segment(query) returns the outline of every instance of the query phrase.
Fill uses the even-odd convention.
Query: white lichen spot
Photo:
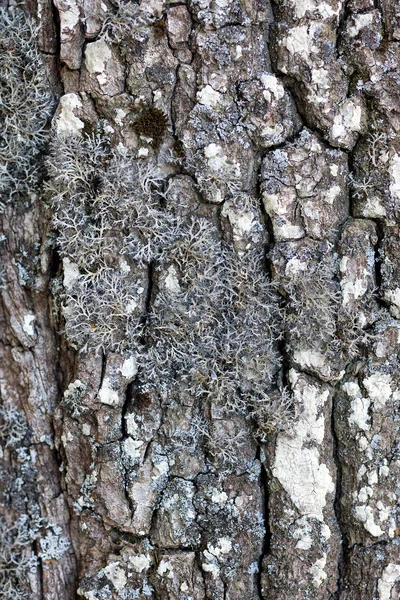
[[[125,274],[127,274],[131,272],[131,267],[124,257],[120,257],[119,262],[119,267],[121,272]]]
[[[24,316],[23,327],[24,332],[28,335],[32,337],[34,336],[35,332],[33,324],[36,319],[35,315],[31,314],[28,314]]]
[[[68,258],[63,258],[63,284],[66,290],[71,290],[74,284],[80,276],[80,272],[77,264],[73,262]]]
[[[206,85],[201,91],[197,93],[197,101],[201,104],[206,105],[212,107],[216,107],[220,103],[221,99],[221,94],[213,89],[210,85]]]
[[[262,74],[260,78],[264,88],[263,95],[267,102],[271,102],[272,98],[277,101],[284,97],[285,92],[284,88],[282,84],[275,75],[271,74]]]
[[[296,521],[296,528],[293,533],[293,537],[298,540],[295,547],[297,549],[304,550],[308,550],[312,547],[311,527],[307,517],[305,516]]]
[[[131,413],[125,416],[126,424],[127,431],[128,435],[134,436],[136,435],[138,430],[138,426],[135,420],[135,416],[134,413]]]
[[[232,544],[230,538],[220,538],[215,546],[214,546],[209,542],[206,549],[203,554],[207,562],[204,562],[202,565],[203,571],[211,573],[215,580],[219,575],[220,570],[218,564],[219,561],[224,560],[224,555],[228,554],[232,549]]]
[[[173,566],[168,560],[162,559],[159,566],[157,570],[157,573],[162,576],[166,576],[168,578],[173,579],[174,575],[173,570]]]
[[[292,223],[288,220],[292,218],[294,206],[297,199],[295,189],[289,188],[282,193],[278,194],[271,194],[263,191],[263,203],[266,211],[272,220],[275,236],[277,240],[295,239],[299,239],[303,237],[305,232],[303,227]]]
[[[110,378],[106,377],[108,378],[104,378],[101,388],[98,394],[101,403],[106,404],[112,406],[118,405],[120,402],[118,391],[112,389],[110,382]]]
[[[221,555],[228,554],[232,549],[232,541],[228,538],[220,538],[214,547],[210,542],[208,543],[206,552],[219,559]]]
[[[174,294],[178,294],[181,290],[176,269],[172,264],[168,269],[167,273],[168,273],[165,279],[165,286],[169,292],[173,293]]]
[[[353,281],[344,277],[340,282],[341,286],[343,299],[343,305],[345,306],[351,302],[363,296],[367,292],[368,288],[368,282],[367,278],[363,279],[356,279]],[[342,259],[340,267],[342,272]]]
[[[308,267],[306,262],[304,262],[295,257],[290,259],[286,265],[285,272],[286,276],[292,276],[297,275],[300,273],[307,271]]]
[[[338,175],[338,165],[330,165],[330,167],[329,167],[331,175],[335,177]]]
[[[116,110],[115,122],[116,124],[121,126],[123,125],[123,121],[125,117],[128,113],[128,111],[124,109],[118,108]]]
[[[369,485],[372,486],[378,482],[378,473],[377,469],[372,469],[367,473],[367,477]]]
[[[107,578],[113,584],[115,588],[118,592],[122,592],[127,583],[127,578],[123,569],[119,565],[119,561],[111,563],[104,568],[100,573],[104,574]]]
[[[363,477],[367,471],[367,469],[365,465],[361,465],[361,466],[358,471],[357,478],[358,481],[361,481]]]
[[[228,498],[227,494],[224,491],[220,492],[216,491],[218,490],[214,490],[211,498],[212,502],[219,504],[224,504],[227,502]]]
[[[351,397],[356,398],[361,398],[362,396],[361,390],[357,382],[347,382],[342,385],[342,389]]]
[[[356,37],[362,29],[372,24],[374,16],[373,13],[367,13],[363,14],[359,14],[354,17],[354,24],[348,28],[348,33],[350,37]]]
[[[217,562],[204,562],[206,563],[202,563],[202,567],[203,571],[208,572],[212,574],[214,580],[218,578],[220,571],[218,564],[215,563]],[[206,554],[206,550],[204,554]]]
[[[131,357],[126,358],[123,363],[121,368],[119,369],[123,377],[127,379],[131,379],[135,377],[137,375],[138,369],[137,363],[135,357],[133,356],[129,356]]]
[[[380,199],[377,196],[369,195],[366,199],[362,207],[362,216],[370,218],[380,218],[385,217],[387,213],[385,207],[381,203]]]
[[[358,520],[362,522],[365,528],[371,535],[375,537],[379,537],[384,534],[384,531],[376,524],[374,520],[373,510],[370,506],[364,505],[355,507],[355,514]]]
[[[92,591],[82,591],[80,594],[81,595],[82,595],[88,600],[98,600],[98,596],[97,596],[95,591],[91,590]],[[79,590],[78,589],[78,594],[79,594]]]
[[[236,45],[234,49],[233,58],[234,61],[236,61],[242,58],[243,52],[242,46],[238,45]]]
[[[228,218],[231,225],[232,226],[234,241],[237,242],[243,241],[250,232],[251,232],[255,225],[254,214],[249,210],[237,210],[234,202],[229,200],[225,202],[222,211],[222,216]]]
[[[159,479],[161,476],[166,475],[169,473],[169,465],[167,460],[161,460],[161,461],[153,463],[154,469],[154,474],[152,477],[153,480]]]
[[[50,531],[48,531],[45,537],[39,540],[41,550],[39,553],[40,558],[44,561],[60,560],[70,547],[70,543],[62,533],[61,527],[57,525],[52,525]]]
[[[259,566],[257,562],[254,562],[249,565],[248,570],[247,572],[251,575],[253,575],[259,572]]]
[[[318,446],[324,441],[324,415],[317,416],[327,401],[329,394],[328,390],[321,392],[314,386],[307,386],[300,392],[295,389],[295,396],[299,406],[303,405],[303,411],[296,424],[291,435],[280,434],[277,440],[273,475],[278,479],[301,514],[323,521],[323,510],[326,504],[326,495],[334,491],[334,483],[328,468],[325,463],[320,463],[320,455]]]
[[[294,352],[293,359],[299,364],[302,369],[307,368],[322,368],[325,363],[325,356],[320,352],[316,350],[310,349],[302,349]]]
[[[398,535],[398,529],[396,521],[395,522],[394,518],[390,518],[388,528],[388,534],[391,539],[392,539],[396,536],[394,535]]]
[[[327,575],[324,569],[325,569],[327,559],[327,555],[325,554],[313,564],[311,568],[311,574],[313,578],[313,582],[316,587],[320,587],[323,582],[327,577]]]
[[[322,67],[323,68],[313,68],[311,75],[311,82],[319,88],[325,89],[329,89],[330,85],[330,74],[328,70]]]
[[[351,405],[352,412],[348,418],[349,424],[353,424],[362,430],[367,432],[370,428],[369,417],[370,400],[362,397],[360,386],[355,382],[348,382],[343,384],[342,388],[349,396],[353,398]]]
[[[94,42],[87,44],[85,52],[85,65],[90,74],[96,74],[99,84],[103,85],[107,83],[107,77],[105,73],[107,63],[112,57],[112,53],[110,48],[104,38],[102,38]]]
[[[397,287],[393,290],[388,290],[384,292],[384,296],[386,301],[387,301],[391,304],[390,309],[391,314],[396,318],[400,319],[400,288]]]
[[[378,409],[382,408],[390,398],[392,394],[392,390],[391,386],[392,378],[390,374],[381,373],[377,372],[365,379],[364,378],[363,384],[369,396],[374,403],[374,407]]]
[[[220,550],[220,553],[225,554],[229,553],[232,549],[232,543],[230,539],[228,538],[220,538],[218,541],[217,546],[219,552]]]
[[[324,523],[321,526],[321,534],[326,540],[330,539],[331,535],[331,531],[329,527],[329,526]]]
[[[398,200],[400,199],[400,157],[398,154],[394,154],[391,159],[389,168],[390,180],[391,180],[390,187],[390,192],[393,199]]]
[[[287,37],[283,38],[281,44],[286,47],[290,54],[299,54],[304,60],[309,61],[311,52],[312,52],[314,35],[318,26],[318,23],[308,23],[310,24],[300,25],[291,29]]]
[[[216,172],[220,173],[228,169],[227,157],[224,153],[221,146],[214,143],[212,143],[204,148],[204,155],[208,160],[208,164],[211,169]]]
[[[381,466],[379,470],[380,477],[388,477],[390,470],[386,463],[385,464]]]
[[[340,195],[342,189],[338,186],[336,185],[327,190],[323,197],[324,201],[332,205],[336,198]]]
[[[91,428],[90,424],[84,423],[82,426],[82,431],[83,435],[88,436],[89,436],[91,432]]]
[[[146,571],[148,570],[151,564],[151,559],[149,555],[150,554],[140,554],[142,555],[131,556],[129,557],[129,561],[132,567],[135,572],[140,573],[145,570]]]
[[[392,591],[394,586],[400,579],[400,565],[389,563],[385,568],[379,581],[378,586],[379,600],[396,600],[392,596]]]
[[[386,506],[381,502],[383,501],[378,501],[376,506],[379,512],[379,519],[381,523],[388,521],[389,518],[391,513],[391,508],[390,506]]]
[[[57,7],[59,9],[60,19],[60,28],[62,35],[62,40],[68,40],[69,35],[80,22],[80,10],[78,4],[75,0],[68,0],[64,3],[60,3]]]
[[[295,15],[297,19],[301,19],[305,16],[307,12],[312,13],[317,11],[322,18],[326,19],[338,14],[340,3],[337,3],[338,7],[339,8],[335,9],[327,2],[323,2],[317,3],[316,0],[291,0],[292,5],[295,10]]]
[[[368,499],[372,497],[373,493],[373,489],[371,487],[367,486],[362,486],[358,492],[354,492],[353,496],[354,500],[358,500],[358,502],[363,503],[367,503]]]
[[[141,440],[135,440],[130,437],[128,437],[124,442],[124,449],[127,455],[133,460],[135,460],[141,457],[141,447],[143,446],[144,442]]]
[[[301,19],[308,12],[314,12],[317,7],[316,0],[291,0],[291,3],[294,9],[296,19]]]
[[[204,148],[204,155],[207,159],[211,159],[216,157],[221,154],[222,149],[221,146],[214,143],[210,144]]]
[[[362,109],[360,104],[356,104],[352,100],[348,99],[343,104],[339,113],[335,116],[331,132],[333,139],[338,140],[345,139],[350,134],[354,132],[359,132],[361,128]]]
[[[74,93],[68,93],[61,97],[59,104],[59,114],[56,121],[56,125],[57,133],[61,135],[78,135],[84,127],[84,122],[73,113],[77,109],[82,109],[82,103],[80,97]]]

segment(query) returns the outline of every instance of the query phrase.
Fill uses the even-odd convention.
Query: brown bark
[[[399,11],[395,1],[284,0],[276,3],[228,0],[173,2],[151,0],[117,5],[107,0],[48,0],[27,7],[39,24],[38,42],[56,102],[47,144],[35,158],[40,174],[34,191],[22,189],[2,210],[1,255],[1,485],[0,598],[58,599],[284,600],[394,600],[400,597],[399,506],[399,342],[400,297],[398,231],[400,194]],[[157,168],[157,182],[144,184],[142,168]],[[146,258],[144,239],[151,240],[153,254]]]

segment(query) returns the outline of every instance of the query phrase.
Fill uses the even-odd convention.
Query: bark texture
[[[49,78],[54,104],[41,90],[26,104],[23,87],[33,85],[33,78],[22,80],[18,94],[2,82],[2,146],[4,207],[1,214],[0,511],[0,598],[43,600],[257,600],[395,600],[400,598],[400,445],[400,247],[400,10],[395,0],[281,0],[271,4],[266,0],[150,0],[117,4],[110,0],[30,0],[24,7],[38,23],[37,42],[44,70]],[[19,138],[13,128],[25,105],[40,124],[52,113],[47,135],[27,134],[26,113]],[[22,25],[12,21],[0,42],[11,72]],[[18,10],[10,3],[0,15],[5,24]],[[36,41],[25,32],[25,43],[34,51]],[[28,161],[16,162],[20,145]]]

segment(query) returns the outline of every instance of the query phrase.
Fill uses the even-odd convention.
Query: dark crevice
[[[346,26],[348,18],[352,15],[348,5],[348,1],[346,0],[343,5],[343,6],[339,15],[339,22],[336,31],[336,51],[338,58],[340,55],[340,47],[343,35],[344,30]],[[347,75],[344,73],[345,77]],[[343,73],[343,68],[342,71]]]
[[[38,598],[42,598],[45,596],[43,596],[45,588],[44,583],[44,574],[42,562],[42,558],[37,561],[37,565],[36,567],[38,572],[38,576],[37,578],[39,582],[40,588],[40,590],[38,590]],[[38,539],[37,539],[33,542],[32,546],[34,547],[34,551],[37,557],[38,556],[39,556],[41,550]],[[17,598],[18,593],[16,589],[15,593]]]
[[[261,447],[258,445],[256,458],[260,461],[261,470],[260,475],[260,484],[263,503],[263,512],[265,532],[263,542],[262,551],[258,561],[257,586],[259,598],[263,599],[262,590],[262,570],[263,558],[269,554],[271,546],[272,533],[270,525],[269,496],[268,485],[269,483],[266,469],[261,459]]]
[[[155,262],[151,261],[148,265],[148,283],[146,299],[145,304],[145,310],[144,325],[147,321],[147,317],[151,310],[151,305],[153,297],[154,280],[155,266]]]
[[[128,438],[128,434],[127,427],[126,418],[128,411],[132,404],[134,395],[134,382],[127,385],[125,393],[125,398],[121,413],[121,431],[122,435],[121,442]],[[124,491],[125,495],[129,508],[131,512],[131,516],[133,516],[135,509],[131,498],[128,491],[129,483],[129,470],[124,466],[124,462],[122,462],[124,470]]]
[[[378,219],[374,219],[375,224],[376,226],[377,242],[374,247],[375,257],[375,279],[378,290],[381,290],[383,281],[382,268],[382,244],[384,237],[384,228],[382,222]],[[382,302],[380,297],[377,301],[387,309],[387,304]]]
[[[336,586],[336,590],[332,596],[332,600],[339,600],[343,589],[345,573],[348,563],[349,549],[346,529],[343,520],[341,503],[342,493],[342,464],[339,452],[339,442],[336,427],[336,396],[334,393],[332,399],[331,423],[331,427],[333,446],[333,458],[336,468],[336,482],[334,504],[334,510],[341,537],[340,552],[338,560],[338,576]]]
[[[107,362],[107,357],[103,350],[101,355],[102,361],[101,370],[99,387],[97,392],[99,392],[102,386],[104,380]]]
[[[57,77],[57,83],[62,90],[62,94],[65,92],[64,85],[61,75],[62,66],[63,64],[60,59],[61,51],[61,23],[59,11],[53,2],[52,5],[55,25],[56,39],[56,50],[55,54],[50,55],[55,56]]]

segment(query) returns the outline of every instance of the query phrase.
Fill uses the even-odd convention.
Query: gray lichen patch
[[[315,239],[334,239],[340,226],[348,215],[348,192],[346,188],[346,179],[348,171],[346,153],[329,148],[314,134],[307,130],[303,130],[296,141],[268,154],[263,162],[262,177],[263,200],[265,209],[272,221],[275,240],[280,241],[302,238],[307,235]]]
[[[9,201],[32,199],[37,189],[41,169],[38,160],[39,155],[44,150],[48,137],[47,125],[53,109],[53,99],[49,89],[45,66],[39,50],[37,38],[38,30],[37,26],[19,10],[9,11],[5,8],[0,9],[0,34],[1,38],[0,53],[0,96],[1,142],[0,151],[1,161],[0,194],[0,208]]]

